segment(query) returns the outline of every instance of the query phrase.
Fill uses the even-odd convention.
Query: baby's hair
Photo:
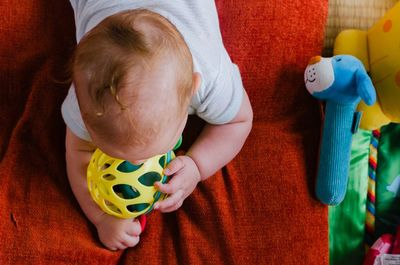
[[[127,131],[126,125],[120,130],[110,128],[110,124],[104,127],[104,117],[110,106],[109,94],[119,106],[122,112],[136,103],[123,101],[119,95],[123,87],[140,87],[144,81],[142,74],[151,70],[153,66],[166,58],[173,63],[176,83],[176,100],[177,104],[175,113],[171,114],[177,118],[185,113],[188,107],[192,93],[192,84],[193,64],[190,52],[183,38],[175,27],[166,19],[160,15],[143,9],[125,11],[106,18],[84,36],[77,46],[72,59],[72,75],[75,80],[77,71],[84,76],[88,84],[85,88],[76,87],[77,95],[85,123],[105,137],[110,134],[120,134],[115,131]],[[137,117],[125,118],[125,122],[134,123],[135,130],[140,130],[140,122]],[[135,99],[137,91],[130,89],[128,93],[130,99]],[[108,117],[109,122],[121,122],[121,117]],[[134,75],[133,82],[127,83],[127,74]],[[83,102],[82,98],[89,99]],[[156,124],[162,127],[161,123]]]

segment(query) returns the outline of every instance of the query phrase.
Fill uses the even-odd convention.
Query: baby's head
[[[198,74],[193,73],[193,64],[191,54],[183,38],[174,26],[164,17],[146,10],[130,10],[108,17],[87,33],[77,46],[72,63],[72,73],[82,117],[95,145],[109,155],[133,162],[143,160],[155,155],[167,152],[172,149],[178,140],[186,123],[190,100],[200,83],[200,78]]]

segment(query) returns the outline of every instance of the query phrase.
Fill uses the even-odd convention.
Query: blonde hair
[[[192,87],[193,64],[191,54],[183,38],[177,30],[167,19],[150,11],[141,9],[125,11],[108,17],[86,34],[78,44],[72,59],[72,71],[74,80],[77,72],[82,73],[87,82],[88,87],[76,87],[78,100],[84,121],[101,139],[118,144],[131,143],[133,139],[135,143],[146,143],[150,138],[154,137],[174,119],[182,119],[186,113],[193,92]],[[175,74],[176,92],[170,95],[171,99],[166,102],[158,102],[153,98],[155,109],[150,108],[146,111],[155,111],[154,115],[148,115],[144,118],[140,110],[135,107],[140,105],[138,91],[143,85],[144,73],[160,62],[166,59],[173,64]],[[120,96],[122,89],[132,101],[127,104]],[[134,82],[127,84],[127,74],[134,74]]]

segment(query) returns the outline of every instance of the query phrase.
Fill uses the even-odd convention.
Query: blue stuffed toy
[[[346,193],[349,170],[352,135],[357,129],[361,114],[356,112],[356,108],[361,99],[368,105],[374,104],[376,100],[376,95],[374,87],[361,61],[354,57],[349,55],[340,55],[329,58],[325,58],[318,56],[312,57],[306,69],[304,76],[306,87],[310,94],[318,99],[326,101],[325,116],[322,135],[319,164],[316,187],[316,194],[319,200],[323,203],[331,205],[338,205],[344,198]]]

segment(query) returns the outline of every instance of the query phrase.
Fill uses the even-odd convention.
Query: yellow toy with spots
[[[87,169],[87,180],[88,188],[92,198],[102,210],[108,214],[121,218],[134,218],[139,217],[143,229],[146,222],[145,215],[153,210],[154,203],[167,197],[167,195],[160,192],[155,188],[154,183],[157,182],[165,183],[168,181],[167,177],[163,172],[167,166],[175,157],[174,150],[178,149],[182,143],[182,138],[181,136],[174,148],[166,153],[149,158],[143,163],[139,165],[132,164],[128,161],[115,158],[108,155],[98,149],[93,153]]]
[[[137,165],[133,164],[127,161],[111,157],[98,149],[92,155],[87,171],[87,179],[89,191],[93,200],[99,205],[102,210],[108,214],[121,218],[135,218],[151,211],[155,202],[163,199],[167,196],[161,193],[154,187],[154,183],[158,181],[164,184],[168,179],[163,173],[164,169],[175,156],[173,151],[160,155],[155,156],[147,160],[143,164]]]
[[[348,54],[353,55],[362,61],[372,80],[377,94],[377,101],[373,106],[368,106],[362,102],[358,105],[358,110],[363,113],[360,125],[361,129],[372,130],[377,129],[391,122],[400,123],[400,1],[380,20],[367,31],[353,30],[346,30],[340,33],[336,39],[335,43],[334,54]]]

